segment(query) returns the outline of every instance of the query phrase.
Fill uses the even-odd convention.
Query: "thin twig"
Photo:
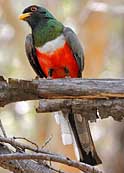
[[[30,143],[35,146],[36,146],[36,150],[39,150],[39,148],[37,144],[26,138],[22,137],[13,137],[13,139],[18,140],[19,139],[24,140]]]
[[[26,144],[21,143],[16,141],[12,138],[5,138],[0,136],[0,142],[8,143],[9,144],[14,147],[16,146],[17,147],[23,150],[27,150],[25,149],[38,153],[44,153],[54,155],[58,155],[49,151],[45,150],[39,148],[39,149],[32,147]]]
[[[44,143],[41,148],[42,148],[42,149],[46,147],[47,144],[49,144],[53,137],[53,135],[51,135]]]
[[[0,121],[0,127],[4,137],[7,138],[7,134],[6,133],[3,125],[1,119]]]

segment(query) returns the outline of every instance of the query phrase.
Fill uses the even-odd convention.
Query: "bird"
[[[31,29],[31,33],[26,36],[25,45],[26,54],[31,65],[35,72],[39,78],[47,78],[51,79],[64,78],[81,78],[84,67],[84,52],[80,42],[77,36],[74,31],[70,28],[65,26],[58,20],[45,8],[40,6],[34,5],[30,5],[24,9],[22,13],[19,17],[20,20],[26,21],[29,25]],[[88,122],[86,119],[79,114],[73,114],[73,112],[69,112],[67,116],[61,115],[59,118],[59,123],[61,123],[62,131],[65,131],[65,134],[62,134],[64,144],[70,143],[71,139],[72,140],[78,154],[77,154],[80,161],[90,165],[97,165],[101,163],[101,160],[98,155],[95,148],[91,134]],[[69,138],[68,134],[72,136]]]

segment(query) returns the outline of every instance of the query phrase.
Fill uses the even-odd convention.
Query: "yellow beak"
[[[21,14],[19,17],[20,20],[24,20],[28,17],[31,16],[31,12],[26,12],[28,13]]]

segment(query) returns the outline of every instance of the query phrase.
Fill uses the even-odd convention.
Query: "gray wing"
[[[81,74],[84,68],[84,56],[83,49],[79,41],[77,36],[70,28],[66,27],[65,27],[63,31],[63,33],[67,42],[71,48],[74,56],[79,67],[79,76],[77,77],[81,77]]]
[[[32,35],[30,34],[28,35],[27,35],[25,43],[25,46],[26,54],[31,65],[36,74],[41,78],[46,77],[44,73],[41,68],[37,58],[36,52],[33,42]]]

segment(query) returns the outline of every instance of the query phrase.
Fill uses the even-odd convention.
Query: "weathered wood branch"
[[[121,121],[124,116],[124,99],[120,99],[116,98],[117,99],[112,98],[110,99],[44,99],[40,100],[39,105],[38,109],[37,107],[37,111],[38,113],[51,112],[56,112],[62,110],[60,111],[66,112],[70,112],[70,110],[74,113],[78,113],[83,115],[81,116],[85,116],[88,120],[94,121],[99,117],[96,115],[96,111],[99,112],[99,116],[101,119],[106,118],[107,118],[110,116],[112,116],[115,120],[120,121]]]
[[[98,98],[96,99],[107,98],[105,99],[114,98],[124,98],[124,79],[76,79],[56,79],[52,80],[42,79],[30,81],[13,79],[9,79],[8,81],[4,80],[3,77],[0,77],[0,106],[3,106],[9,103],[17,101],[29,100],[33,100],[42,98],[55,99],[64,99],[62,98],[71,99],[93,99]]]
[[[38,160],[40,160],[44,161],[44,160],[56,162],[64,164],[69,166],[74,167],[86,173],[103,173],[92,166],[86,164],[73,160],[72,160],[67,157],[57,154],[49,152],[44,151],[46,150],[40,150],[42,149],[32,147],[16,141],[15,142],[14,138],[10,138],[0,137],[0,166],[11,171],[18,173],[23,173],[21,172],[28,173],[55,173],[56,171],[52,169],[50,169],[50,167],[46,165],[42,162],[38,162]],[[6,146],[5,143],[9,144],[15,148],[17,148],[22,152],[17,152],[15,153]],[[30,150],[34,152],[36,153],[25,153],[27,152],[23,150],[25,149]]]
[[[5,137],[0,136],[0,166],[11,171],[15,173],[53,173],[57,172],[61,173],[65,173],[64,171],[56,170],[58,169],[54,168],[50,165],[50,166],[45,162],[43,161],[51,161],[61,163],[78,169],[86,173],[103,173],[92,166],[73,160],[69,159],[69,158],[62,155],[53,153],[39,148],[37,144],[33,142],[26,138],[22,137],[18,137],[8,138],[6,134],[5,130],[1,121],[0,122],[0,129],[1,129],[4,136]],[[16,141],[17,139],[21,139],[26,141],[30,143],[33,146]],[[7,144],[11,145],[11,149],[9,149],[9,146],[5,145]],[[27,150],[31,151],[29,154],[27,151]],[[14,147],[14,151],[13,149]]]
[[[18,160],[18,162],[15,158],[15,160],[9,159],[11,160],[3,159],[4,160],[0,159],[0,167],[4,167],[2,168],[7,169],[13,172],[20,173],[54,173],[56,172],[52,170],[47,167],[43,163],[41,164],[30,159],[28,160]],[[13,150],[10,150],[7,146],[2,143],[0,143],[0,156],[3,156],[5,158],[4,156],[9,154],[13,154],[15,153],[11,151]]]
[[[12,154],[4,154],[2,155],[1,153],[0,158],[1,162],[3,160],[33,160],[31,159],[38,160],[45,160],[52,161],[64,164],[70,166],[74,167],[86,173],[101,173],[103,172],[96,169],[95,168],[95,167],[88,165],[84,163],[69,159],[70,158],[64,157],[60,157],[52,155],[53,156],[46,154],[25,154],[19,153],[16,153]]]
[[[62,111],[66,110],[67,111],[71,109],[74,113],[83,113],[84,117],[86,114],[87,119],[95,121],[97,117],[96,114],[97,109],[101,118],[105,118],[109,116],[113,116],[113,118],[120,121],[124,116],[124,79],[60,79],[52,80],[42,79],[30,81],[20,80],[14,79],[4,80],[2,76],[0,79],[0,106],[5,106],[6,104],[18,101],[33,100],[42,99],[42,100],[40,103],[40,107],[37,111],[44,112],[48,112],[62,110]],[[44,100],[43,99],[59,99],[57,100]],[[87,112],[88,109],[88,114]]]

